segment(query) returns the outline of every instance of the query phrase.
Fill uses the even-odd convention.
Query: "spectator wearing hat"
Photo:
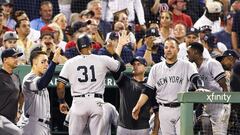
[[[185,38],[185,42],[184,42],[180,44],[179,43],[179,47],[178,58],[180,58],[178,59],[189,60],[187,56],[187,50],[190,44],[195,42],[199,42],[199,34],[198,36],[199,31],[196,28],[192,27],[193,28],[188,28],[186,34]],[[211,57],[207,49],[204,46],[203,57],[206,58],[211,58]]]
[[[180,22],[185,24],[188,28],[192,27],[193,23],[192,24],[192,20],[190,16],[182,12],[185,10],[186,10],[186,1],[184,0],[169,0],[168,3],[171,8],[172,8],[173,18],[173,25],[174,25]]]
[[[222,30],[221,23],[220,15],[223,13],[223,9],[222,8],[223,6],[221,2],[217,1],[214,1],[210,2],[210,1],[206,3],[206,8],[205,12],[197,21],[194,25],[194,28],[198,29],[205,25],[211,26],[212,28],[212,33],[214,33],[218,32]]]
[[[39,30],[44,26],[48,24],[49,24],[52,19],[53,11],[53,6],[51,2],[49,1],[42,1],[40,5],[40,16],[41,14],[40,18],[33,19],[30,24],[31,28],[36,29],[34,30]]]
[[[228,13],[227,16],[224,17],[224,21],[225,27],[224,25],[224,30],[221,31],[214,34],[218,40],[220,42],[221,42],[226,45],[227,48],[230,49],[232,48],[232,44],[231,37],[232,30],[233,18],[234,14],[232,13]]]
[[[14,17],[15,21],[18,22],[18,21],[26,19],[29,20],[28,16],[25,11],[21,10],[17,10],[16,12],[15,10]],[[32,28],[30,28],[30,32],[27,37],[29,40],[33,41],[37,41],[39,39],[40,35],[40,31],[38,31]]]
[[[134,56],[132,50],[125,46],[129,43],[129,37],[126,32],[126,31],[120,34],[119,32],[114,32],[114,31],[110,33],[109,38],[105,43],[105,47],[101,48],[98,52],[99,55],[105,55],[110,56],[111,52],[116,52],[122,59],[125,64],[129,64]]]
[[[212,33],[208,33],[204,36],[203,40],[203,44],[205,48],[207,48],[212,58],[217,58],[215,57],[220,56],[224,53],[223,52],[227,50],[227,47],[222,43],[218,42],[217,38]]]
[[[240,11],[236,12],[236,13],[233,18],[232,34],[232,48],[238,51],[239,53],[240,51],[240,22],[239,24],[240,20]]]
[[[25,19],[18,21],[16,25],[16,32],[18,35],[17,45],[21,47],[22,49],[23,47],[25,59],[28,61],[30,56],[30,50],[32,47],[34,42],[27,38],[30,32],[30,24],[29,20]]]
[[[208,33],[211,33],[212,31],[212,27],[208,25],[203,25],[203,26],[199,28],[199,34],[200,42],[202,43],[205,35]]]
[[[1,125],[0,130],[2,135],[22,135],[22,131],[15,125],[17,116],[18,109],[22,110],[23,97],[21,91],[21,84],[19,76],[12,72],[17,67],[18,63],[18,57],[22,56],[23,54],[24,53],[19,53],[14,50],[14,49],[10,48],[5,50],[4,50],[1,55],[1,59],[3,63],[0,72],[1,83],[0,84],[1,89],[0,96],[0,101],[1,99],[0,106],[1,109],[0,112]]]
[[[163,47],[163,46],[160,39],[159,38],[160,36],[158,30],[153,28],[149,28],[146,32],[144,40],[144,45],[143,43],[142,47],[138,48],[136,52],[136,56],[140,56],[145,58],[147,62],[147,66],[148,64],[149,66],[162,61],[162,57],[164,56]]]
[[[4,25],[12,29],[14,29],[16,24],[16,22],[12,17],[11,15],[13,11],[13,3],[8,0],[4,0],[6,1],[2,3],[1,6],[3,9],[3,16],[4,14],[3,23]]]
[[[16,50],[16,52],[21,53],[25,52],[22,50],[24,49],[18,46],[17,47],[17,43],[18,37],[16,33],[11,31],[6,32],[3,36],[3,45],[4,46],[0,47],[0,56],[2,52],[7,49],[11,49],[11,48]],[[24,56],[24,55],[20,57],[19,60],[19,64],[26,64],[26,60],[27,61]],[[2,62],[0,59],[0,64],[2,64]]]

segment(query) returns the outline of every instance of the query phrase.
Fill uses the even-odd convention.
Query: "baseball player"
[[[120,60],[115,60],[112,58],[107,56],[103,56],[91,54],[91,46],[92,42],[88,35],[84,34],[79,37],[77,41],[77,49],[81,55],[79,55],[67,61],[64,65],[61,71],[58,79],[57,90],[60,106],[60,110],[63,114],[67,112],[68,106],[65,101],[64,98],[65,85],[69,82],[71,89],[71,94],[73,98],[72,105],[70,111],[71,113],[69,121],[69,134],[72,135],[78,134],[82,134],[87,122],[89,122],[90,133],[94,135],[101,135],[105,133],[100,133],[100,129],[101,127],[100,123],[102,118],[103,112],[102,108],[104,89],[105,91],[105,77],[107,72],[110,71],[116,72],[119,71],[124,71],[125,69],[124,63]],[[121,59],[117,54],[113,53],[113,57],[116,59]]]
[[[225,77],[225,73],[220,62],[214,59],[204,59],[202,55],[203,51],[203,45],[199,43],[195,42],[189,45],[188,52],[189,61],[194,62],[196,63],[198,70],[199,73],[204,82],[205,86],[203,87],[213,92],[228,92],[228,90]],[[230,105],[228,104],[206,104],[204,107],[202,116],[206,116],[208,117],[203,117],[202,122],[202,123],[204,134],[212,134],[207,130],[210,128],[206,127],[206,125],[209,120],[207,119],[210,118],[210,123],[211,121],[213,135],[225,135],[227,134],[228,122],[230,114]]]
[[[51,80],[53,75],[54,75],[54,71],[57,64],[60,60],[59,60],[61,49],[59,49],[61,48],[57,49],[49,66],[48,63],[48,58],[46,52],[40,51],[33,51],[30,56],[30,61],[32,68],[31,72],[24,77],[23,82],[22,89],[23,87],[24,101],[24,112],[26,117],[29,118],[29,123],[24,126],[23,131],[23,135],[50,135],[50,126],[49,128],[50,120],[50,107],[49,94],[47,88],[48,85]]]
[[[117,131],[117,135],[148,135],[149,133],[149,127],[150,111],[151,107],[155,108],[153,109],[156,114],[158,113],[158,106],[155,100],[147,103],[144,105],[139,119],[138,120],[134,120],[131,115],[132,110],[136,103],[137,103],[138,99],[141,94],[142,90],[145,89],[144,83],[145,84],[147,80],[144,76],[146,69],[147,64],[146,60],[142,57],[139,56],[134,58],[131,62],[133,70],[132,74],[133,73],[132,77],[120,72],[113,73],[113,77],[117,80],[116,82],[119,88],[120,94],[119,121]],[[159,125],[156,120],[155,126],[157,124]],[[155,133],[157,133],[158,129],[156,129]],[[158,116],[154,118],[158,119]]]
[[[108,103],[106,103],[106,102],[102,104],[103,111],[103,115],[101,120],[101,124],[102,128],[101,126],[102,133],[105,133],[105,135],[111,135],[111,124],[112,124],[116,127],[117,127],[117,123],[119,114],[118,113],[116,109],[112,104]],[[64,124],[64,125],[68,127],[69,125],[69,121],[70,113],[69,111],[65,119]],[[89,127],[87,126],[89,125],[88,123],[84,130],[83,135],[90,135]]]
[[[177,60],[177,56],[179,49],[177,40],[173,38],[167,38],[164,44],[164,51],[166,60],[154,65],[151,69],[148,78],[147,85],[146,83],[147,88],[143,92],[140,97],[138,102],[132,111],[132,115],[134,119],[138,119],[141,108],[149,98],[154,98],[154,91],[156,91],[156,99],[159,105],[159,114],[160,124],[161,130],[163,135],[171,135],[175,134],[180,135],[180,103],[177,102],[177,93],[181,92],[185,92],[188,90],[191,83],[191,81],[196,88],[203,88],[203,82],[197,72],[197,70],[190,62],[178,59]]]
[[[18,52],[14,49],[7,49],[2,52],[1,58],[3,63],[3,64],[1,68],[0,69],[0,79],[1,77],[0,86],[0,134],[3,135],[20,135],[22,131],[15,125],[18,111],[18,106],[22,106],[23,97],[22,96],[20,79],[17,75],[13,73],[13,70],[17,67],[18,63],[18,57],[22,56],[24,54]]]

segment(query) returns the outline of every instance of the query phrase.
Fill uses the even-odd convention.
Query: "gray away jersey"
[[[120,62],[108,56],[96,55],[93,54],[89,55],[80,55],[73,58],[67,61],[64,65],[61,71],[59,76],[58,81],[62,82],[66,84],[69,83],[71,87],[71,92],[72,96],[80,95],[90,93],[97,93],[102,94],[104,93],[105,85],[105,77],[107,72],[110,71],[117,71],[120,67]]]
[[[48,119],[50,118],[50,107],[49,94],[47,88],[40,90],[37,87],[37,81],[41,78],[35,74],[31,72],[25,76],[23,80],[22,91],[23,89],[24,98],[25,102],[24,107],[24,111],[25,115],[29,115],[31,117],[43,118]]]
[[[216,92],[220,92],[223,91],[221,86],[220,88],[220,86],[217,81],[225,77],[224,68],[223,70],[222,65],[216,60],[211,58],[209,59],[204,59],[203,62],[198,70],[199,73],[201,77],[204,82],[205,88],[212,91]]]
[[[163,61],[153,66],[150,71],[147,83],[147,85],[153,89],[156,88],[156,98],[158,103],[160,102],[162,103],[177,102],[177,93],[182,92],[186,92],[189,88],[190,84],[191,84],[190,79],[193,78],[193,75],[197,74],[197,70],[193,65],[193,64],[187,61],[181,60],[179,59],[173,66],[169,68],[166,64],[166,61]]]

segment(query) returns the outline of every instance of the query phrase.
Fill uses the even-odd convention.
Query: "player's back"
[[[89,93],[97,93],[102,94],[104,93],[105,85],[105,77],[107,72],[110,71],[117,71],[119,67],[119,62],[107,56],[101,56],[92,54],[90,55],[80,55],[73,58],[69,60],[65,63],[63,68],[59,76],[68,80],[71,86],[71,88],[72,96],[77,95],[79,95]]]

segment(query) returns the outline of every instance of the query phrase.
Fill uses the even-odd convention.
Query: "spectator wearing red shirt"
[[[182,12],[186,9],[186,1],[184,0],[168,0],[168,3],[171,9],[172,9],[173,15],[173,25],[174,25],[178,23],[182,23],[184,24],[189,28],[193,26],[192,20],[190,16]]]

